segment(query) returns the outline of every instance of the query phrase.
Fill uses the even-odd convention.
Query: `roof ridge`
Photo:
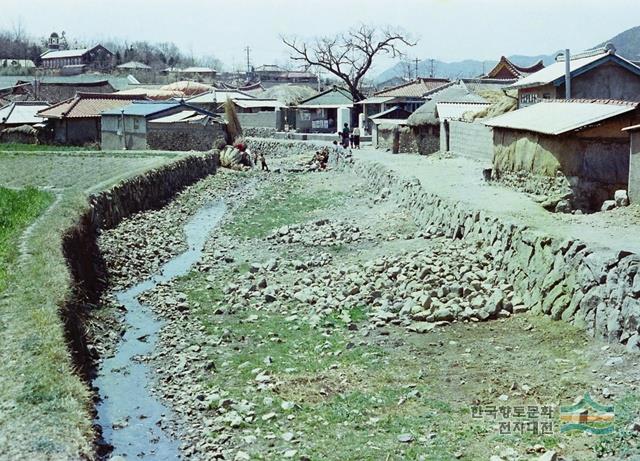
[[[638,106],[640,102],[623,100],[609,99],[585,98],[574,98],[572,99],[548,99],[540,101],[544,103],[585,103],[604,104],[619,105],[634,106]]]

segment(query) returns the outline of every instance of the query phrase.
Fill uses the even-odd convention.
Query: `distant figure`
[[[258,164],[258,156],[259,158],[257,151],[254,151],[252,155],[252,158],[253,164],[256,168]]]
[[[347,123],[345,123],[341,133],[342,135],[342,144],[345,148],[349,147],[349,142],[350,132],[349,127]]]
[[[264,155],[262,152],[259,154],[259,158],[261,165],[261,170],[269,172],[270,171],[266,162],[266,160]]]
[[[359,149],[360,149],[360,136],[361,136],[359,127],[355,127],[353,131],[353,147]]]

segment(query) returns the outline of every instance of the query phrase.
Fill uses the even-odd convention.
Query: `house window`
[[[133,121],[133,126],[135,130],[139,129],[140,125],[140,121],[139,118],[135,117]]]

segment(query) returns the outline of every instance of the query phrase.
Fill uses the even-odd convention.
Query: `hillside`
[[[612,43],[616,48],[617,52],[628,59],[633,60],[640,60],[640,26],[636,26],[623,32],[604,42],[603,42],[595,47],[605,46],[608,43]]]

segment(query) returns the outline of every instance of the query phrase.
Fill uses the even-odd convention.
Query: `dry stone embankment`
[[[476,241],[491,249],[496,266],[529,310],[567,321],[584,328],[591,335],[626,344],[629,350],[640,350],[640,256],[624,251],[607,255],[593,250],[586,244],[577,239],[560,239],[520,224],[509,222],[507,218],[497,218],[486,212],[472,209],[466,205],[446,200],[424,190],[417,179],[403,179],[380,164],[359,161],[341,164],[366,180],[373,191],[392,195],[402,207],[406,207],[421,228],[441,231],[449,237]]]

